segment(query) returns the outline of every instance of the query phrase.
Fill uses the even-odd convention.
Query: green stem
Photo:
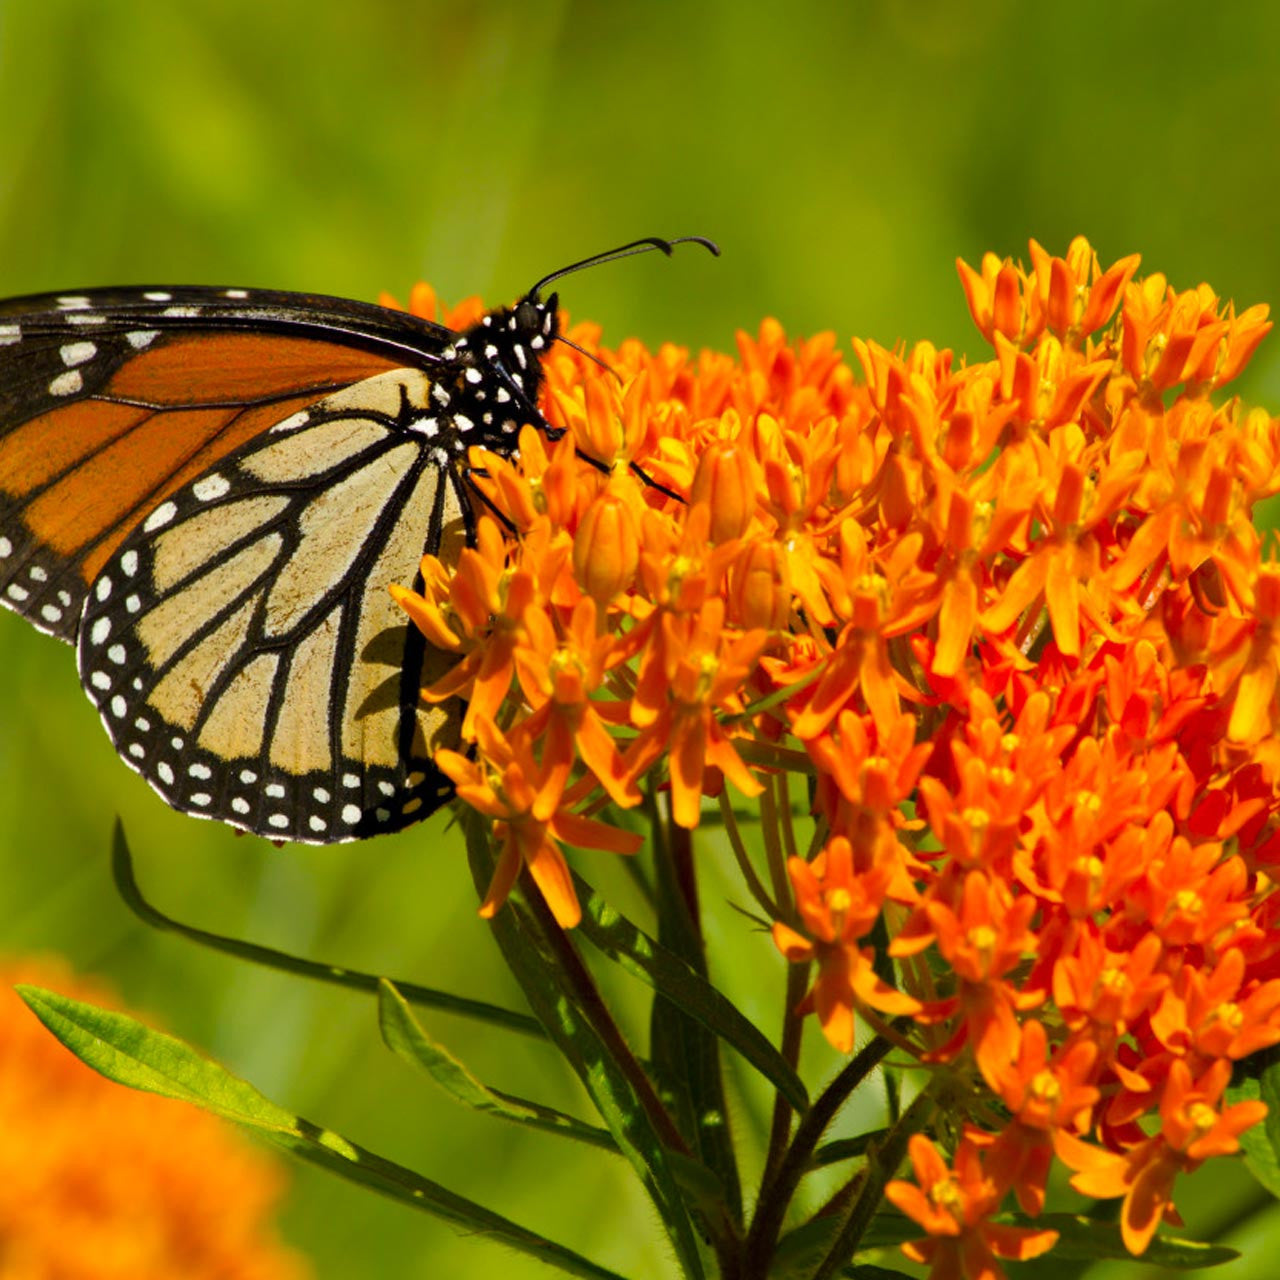
[[[649,1078],[620,1031],[581,957],[565,932],[556,921],[528,870],[523,868],[520,878],[525,906],[537,925],[545,946],[560,966],[575,1006],[626,1078],[663,1145],[683,1155],[691,1155],[690,1149],[660,1099]]]
[[[786,869],[786,856],[782,845],[777,798],[772,779],[768,779],[760,798],[761,829],[774,897],[780,903],[790,902],[790,883]]]
[[[786,1212],[801,1179],[811,1166],[814,1152],[821,1137],[849,1096],[891,1050],[891,1044],[882,1037],[877,1037],[860,1050],[817,1099],[801,1120],[772,1180],[762,1185],[761,1195],[744,1246],[744,1267],[741,1280],[768,1280],[769,1268]]]
[[[803,1033],[803,1019],[796,1011],[807,990],[810,967],[806,962],[788,965],[781,1045],[781,1052],[788,1066],[797,1068]],[[793,1109],[781,1092],[776,1092],[774,1099],[768,1148],[761,1183],[763,1188],[771,1183],[784,1154],[790,1130]]]
[[[933,1111],[935,1104],[931,1088],[925,1088],[913,1101],[879,1146],[870,1153],[857,1193],[846,1218],[828,1253],[813,1275],[812,1280],[830,1280],[846,1266],[855,1254],[862,1237],[882,1202],[885,1188],[905,1157],[910,1137],[923,1128]]]
[[[719,801],[725,829],[738,865],[751,895],[767,914],[770,920],[784,919],[783,915],[764,886],[752,864],[735,817],[727,790],[722,790]]]

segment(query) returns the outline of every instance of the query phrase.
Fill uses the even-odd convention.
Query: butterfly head
[[[544,300],[531,292],[511,307],[496,309],[459,335],[445,355],[456,368],[454,412],[465,406],[468,417],[507,434],[514,433],[516,420],[542,422],[537,406],[543,380],[542,361],[553,343],[560,337],[557,295],[553,294]]]

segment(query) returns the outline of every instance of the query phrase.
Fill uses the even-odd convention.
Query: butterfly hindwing
[[[432,383],[423,372],[402,368],[358,383],[291,415],[176,489],[115,549],[91,587],[79,632],[80,677],[122,757],[176,808],[276,838],[324,843],[398,829],[424,816],[448,795],[448,784],[432,763],[434,749],[458,742],[458,704],[424,708],[417,693],[454,659],[427,646],[389,596],[388,583],[414,584],[425,548],[456,556],[469,535],[471,516],[460,473],[414,427],[429,409]]]

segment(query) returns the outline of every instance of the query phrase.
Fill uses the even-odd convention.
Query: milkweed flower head
[[[1055,1158],[1086,1194],[1124,1196],[1124,1239],[1139,1253],[1170,1208],[1175,1175],[1227,1151],[1264,1109],[1224,1097],[1233,1062],[1280,1041],[1280,936],[1275,927],[1280,821],[1280,567],[1251,522],[1255,504],[1280,490],[1280,421],[1228,395],[1270,326],[1265,306],[1238,311],[1204,285],[1182,292],[1129,257],[1106,267],[1080,238],[1059,258],[1032,241],[1029,268],[989,255],[959,276],[986,355],[966,360],[926,343],[892,349],[855,338],[850,362],[830,334],[792,341],[774,320],[738,337],[736,356],[627,342],[606,352],[591,325],[566,331],[619,375],[616,379],[567,346],[548,353],[543,409],[553,435],[526,429],[515,459],[474,453],[474,482],[486,501],[475,548],[453,574],[428,557],[422,592],[403,601],[432,642],[456,649],[462,660],[426,697],[465,696],[474,759],[445,763],[464,799],[507,825],[536,822],[538,836],[507,852],[484,909],[495,910],[525,857],[563,922],[573,919],[572,884],[544,873],[568,842],[603,848],[596,808],[662,792],[678,827],[735,822],[732,795],[758,800],[779,858],[772,879],[746,877],[781,956],[812,975],[802,1004],[837,1050],[851,1051],[859,1023],[885,1028],[922,1064],[968,1082],[973,1114],[950,1162],[923,1138],[910,1149],[916,1177],[889,1194],[926,1232],[908,1251],[940,1275],[959,1275],[956,1250],[998,1276],[997,1257],[1035,1256],[1048,1236],[1007,1234],[990,1221],[1009,1195],[1036,1214]],[[517,763],[524,791],[501,810],[467,771],[506,777]]]
[[[0,972],[0,1156],[0,1275],[16,1278],[74,1277],[78,1280],[130,1280],[150,1276],[259,1280],[305,1280],[313,1273],[302,1257],[281,1243],[272,1221],[285,1182],[281,1166],[243,1140],[230,1124],[183,1102],[122,1089],[86,1066],[53,1039],[11,988],[23,981],[49,986],[71,996],[112,1004],[108,995],[51,960],[6,962]]]

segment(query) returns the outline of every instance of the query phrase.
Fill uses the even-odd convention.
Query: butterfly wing
[[[460,477],[410,426],[428,410],[431,380],[418,370],[400,368],[314,401],[179,485],[112,549],[91,588],[78,638],[80,676],[121,756],[174,807],[275,838],[326,843],[396,830],[425,816],[449,795],[448,783],[431,762],[435,749],[458,742],[458,706],[423,709],[417,692],[453,659],[427,646],[389,596],[388,583],[414,584],[423,549],[455,557],[469,536],[471,515]]]
[[[417,317],[375,306],[320,296],[234,289],[164,288],[34,296],[0,304],[0,601],[46,632],[73,642],[89,585],[138,523],[180,489],[275,423],[362,379],[407,365],[427,368],[454,334]]]

